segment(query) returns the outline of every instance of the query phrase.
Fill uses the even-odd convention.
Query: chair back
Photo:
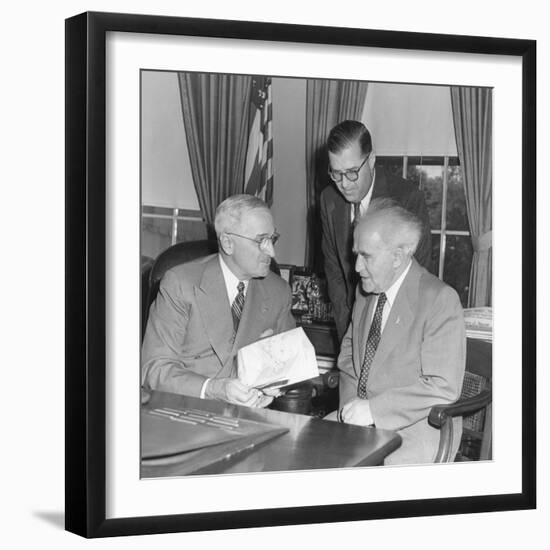
[[[160,282],[166,271],[176,266],[218,252],[217,240],[199,240],[197,241],[181,242],[171,246],[162,252],[153,263],[150,269],[148,279],[146,292],[142,292],[146,297],[142,304],[142,340],[144,335],[150,307],[158,293]]]
[[[456,460],[486,460],[491,459],[491,435],[492,431],[491,402],[487,406],[477,411],[463,416],[463,434]],[[482,392],[492,390],[492,342],[467,338],[466,370],[460,399],[463,400],[478,395]]]

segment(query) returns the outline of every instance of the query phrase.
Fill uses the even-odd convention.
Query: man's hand
[[[210,379],[207,386],[205,394],[206,398],[216,399],[239,405],[254,407],[264,407],[270,404],[274,396],[267,395],[260,391],[244,384],[235,378],[220,378],[218,379]]]
[[[355,398],[345,404],[341,409],[341,418],[345,423],[366,426],[374,424],[374,421],[372,417],[368,400],[359,398]]]
[[[273,329],[267,329],[261,333],[260,338],[260,339],[267,338],[271,336],[273,336],[274,332]]]

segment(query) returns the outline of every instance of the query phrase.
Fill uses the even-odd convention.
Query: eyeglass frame
[[[362,168],[370,157],[371,153],[369,152],[361,164],[358,168],[354,168],[343,171],[337,171],[340,177],[337,181],[335,178],[334,173],[329,165],[328,169],[328,173],[331,179],[336,183],[342,183],[344,175],[348,181],[353,183],[357,181],[359,177],[359,173]],[[348,176],[353,175],[353,179]]]
[[[261,237],[259,236],[254,238],[239,234],[231,232],[225,231],[226,234],[240,237],[245,239],[256,243],[260,249],[264,248],[269,245],[266,243],[271,242],[271,246],[275,246],[281,235],[275,230],[272,235]]]

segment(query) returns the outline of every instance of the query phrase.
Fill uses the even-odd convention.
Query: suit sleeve
[[[422,221],[423,229],[420,241],[417,249],[415,253],[415,257],[419,264],[426,268],[428,271],[432,272],[432,254],[431,231],[429,216],[424,194],[420,191],[416,191],[411,194],[404,206],[410,211],[414,213]]]
[[[347,303],[347,291],[346,282],[338,258],[334,232],[331,229],[331,225],[324,195],[321,195],[322,248],[324,260],[324,268],[327,281],[327,290],[332,304],[338,337],[340,341],[348,328],[350,314],[350,310]]]
[[[291,312],[291,307],[292,303],[291,296],[291,291],[289,285],[284,281],[285,288],[285,292],[284,305],[277,319],[277,326],[276,333],[286,332],[284,331],[290,330],[296,327],[296,323],[294,317]]]
[[[340,377],[339,380],[339,407],[341,407],[350,400],[357,396],[357,386],[358,382],[353,365],[352,329],[352,324],[351,322],[342,340],[337,363]]]
[[[452,403],[459,398],[465,367],[465,350],[466,344],[463,311],[457,295],[451,287],[443,287],[435,298],[424,327],[423,339],[420,350],[421,372],[417,380],[411,385],[392,388],[369,399],[371,412],[377,427],[386,429],[399,430],[411,425],[427,417],[432,406]]]
[[[206,378],[187,369],[181,359],[191,308],[190,303],[185,300],[178,278],[169,270],[162,279],[157,297],[151,308],[142,348],[142,385],[150,389],[194,396],[199,396],[203,384]]]

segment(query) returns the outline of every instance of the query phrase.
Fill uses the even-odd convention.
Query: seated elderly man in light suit
[[[359,222],[354,231],[355,268],[361,278],[352,315],[352,321],[344,337],[338,359],[340,374],[340,406],[336,416],[343,422],[398,431],[402,438],[402,445],[386,458],[385,464],[406,464],[432,462],[438,449],[439,431],[427,423],[431,406],[451,403],[459,397],[465,369],[465,332],[462,308],[457,293],[418,264],[413,257],[422,232],[422,224],[417,217],[390,199],[377,199],[372,201],[366,214]],[[455,418],[454,457],[462,431],[461,418]]]
[[[202,259],[177,266],[167,271],[161,282],[158,295],[151,307],[142,348],[142,383],[144,388],[221,400],[246,406],[266,406],[273,398],[243,384],[237,378],[236,357],[239,349],[263,337],[295,328],[295,323],[290,311],[291,297],[289,285],[269,269],[274,253],[274,245],[278,238],[269,208],[263,201],[250,195],[235,195],[222,202],[216,210],[215,228],[219,244],[219,253]]]

